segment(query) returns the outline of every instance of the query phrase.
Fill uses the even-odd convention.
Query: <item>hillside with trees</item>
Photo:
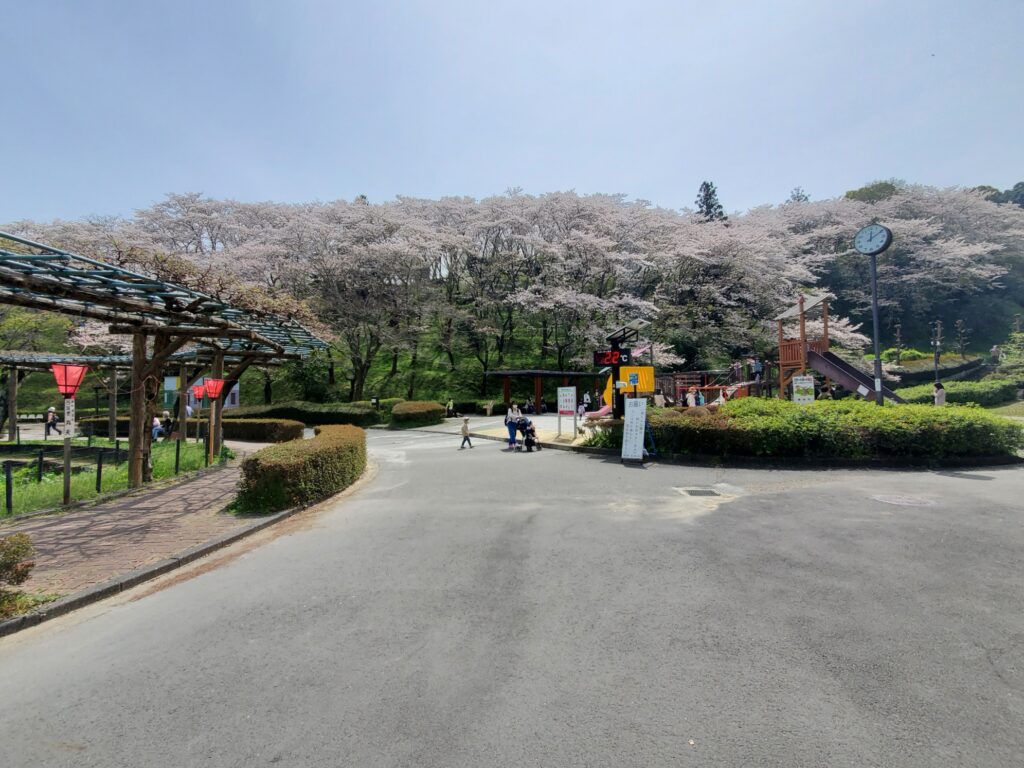
[[[1011,198],[998,202],[991,189],[938,189],[889,181],[873,184],[837,199],[814,201],[798,188],[786,203],[726,215],[711,181],[700,186],[700,211],[672,211],[616,195],[559,192],[535,196],[515,190],[493,198],[397,199],[393,202],[247,203],[177,193],[129,218],[10,223],[3,229],[118,264],[146,269],[236,302],[295,315],[330,336],[340,386],[320,396],[359,400],[371,395],[425,397],[450,393],[483,394],[483,372],[505,367],[584,368],[609,328],[637,316],[651,320],[649,351],[658,367],[708,367],[748,352],[768,353],[774,345],[773,317],[802,291],[825,288],[836,296],[833,337],[853,349],[867,342],[859,327],[870,317],[867,261],[851,250],[852,235],[863,225],[877,220],[895,231],[895,243],[878,263],[885,347],[899,324],[904,344],[928,347],[928,323],[940,318],[948,329],[961,320],[978,349],[1003,339],[1024,304],[1024,209]],[[81,346],[103,346],[103,329],[77,328]]]

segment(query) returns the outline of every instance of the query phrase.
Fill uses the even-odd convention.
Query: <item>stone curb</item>
[[[786,459],[742,456],[724,457],[701,455],[661,455],[652,459],[647,459],[644,463],[673,465],[680,466],[737,468],[774,470],[847,469],[905,470],[932,471],[936,469],[973,469],[991,467],[1019,466],[1024,463],[1024,458],[1017,456],[1004,456],[953,457],[941,459],[929,459],[925,457],[900,457],[857,459],[851,458],[824,459],[809,457],[790,457]],[[585,446],[567,445],[555,443],[541,443],[542,449],[550,449],[596,456],[619,457],[619,450]],[[470,438],[507,443],[506,437],[471,433]],[[410,430],[457,436],[459,435],[437,430],[420,429]]]
[[[199,558],[225,547],[302,511],[309,506],[299,506],[273,514],[239,530],[229,532],[204,543],[184,550],[168,558],[129,572],[53,602],[34,612],[0,622],[0,637],[37,625],[136,586],[188,564]]]

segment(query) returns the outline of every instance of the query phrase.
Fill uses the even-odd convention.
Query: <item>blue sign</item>
[[[638,373],[633,372],[628,374],[628,379],[629,385],[634,386],[638,386],[639,378]]]

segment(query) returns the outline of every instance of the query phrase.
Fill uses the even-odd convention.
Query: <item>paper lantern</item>
[[[51,365],[51,369],[55,377],[60,394],[67,398],[74,397],[85,375],[88,371],[88,366],[84,365],[66,364],[55,363]]]
[[[205,384],[196,384],[191,387],[192,395],[196,401],[202,401],[206,393],[206,389]]]
[[[215,400],[219,398],[223,389],[225,381],[222,379],[207,378],[205,382],[206,393],[210,398]]]

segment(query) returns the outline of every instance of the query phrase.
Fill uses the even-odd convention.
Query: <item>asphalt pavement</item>
[[[956,472],[780,471],[621,465],[612,459],[554,451],[510,453],[489,440],[459,452],[457,435],[370,431],[376,475],[356,491],[261,543],[172,577],[0,641],[0,766],[435,766],[439,768],[685,766],[1015,766],[1024,764],[1024,472],[1015,468]]]

